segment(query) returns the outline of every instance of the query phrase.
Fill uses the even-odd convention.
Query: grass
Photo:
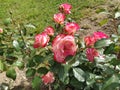
[[[82,11],[86,8],[94,8],[94,6],[104,3],[104,0],[0,0],[0,23],[1,27],[3,25],[3,21],[7,18],[12,17],[10,16],[10,12],[11,12],[15,21],[15,22],[20,23],[21,23],[25,24],[30,23],[34,24],[37,28],[38,33],[39,32],[43,31],[46,26],[51,25],[53,16],[53,14],[58,12],[58,6],[63,3],[67,3],[65,2],[72,4],[73,8],[72,10],[72,14],[69,16],[77,21],[75,22],[79,22],[79,19],[82,17],[84,17],[84,13],[80,12]]]

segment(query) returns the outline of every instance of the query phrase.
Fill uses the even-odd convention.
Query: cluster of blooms
[[[71,13],[71,11],[70,11],[72,7],[70,4],[65,3],[65,4],[60,5],[59,8],[59,12],[60,13],[54,14],[53,19],[56,24],[64,26],[62,30],[64,30],[60,33],[57,33],[57,37],[56,35],[52,42],[52,51],[54,55],[54,60],[59,63],[66,63],[66,60],[65,60],[67,56],[74,56],[76,54],[77,48],[78,47],[75,42],[75,38],[74,35],[76,32],[76,31],[80,30],[80,26],[77,23],[73,22],[67,22],[66,24],[66,21],[65,23],[66,15]],[[94,34],[90,36],[86,36],[84,39],[87,49],[86,50],[86,55],[88,60],[92,62],[94,61],[94,57],[97,56],[99,56],[99,54],[95,48],[94,47],[94,43],[98,40],[102,39],[103,38],[108,38],[108,36],[102,32],[95,32]],[[55,34],[55,30],[52,26],[48,26],[41,34],[37,34],[35,37],[35,41],[33,47],[36,48],[40,48],[38,47],[42,48],[46,46],[47,46],[47,45],[50,40],[50,36],[53,36]],[[42,80],[44,83],[46,85],[54,82],[55,78],[54,79],[54,75],[53,73],[49,71],[47,74],[42,76]]]
[[[93,35],[90,36],[86,36],[84,39],[86,46],[87,47],[88,47],[86,50],[86,55],[88,60],[92,62],[94,61],[94,57],[99,56],[99,54],[95,48],[94,47],[95,42],[101,39],[105,38],[109,38],[106,34],[100,31],[96,32],[94,32]]]
[[[65,23],[66,15],[71,13],[71,11],[70,11],[72,7],[70,4],[64,3],[66,4],[63,4],[59,6],[59,10],[60,12],[56,14],[55,13],[53,19],[56,24],[65,24],[63,30],[63,32],[57,35],[54,39],[52,43],[52,50],[54,54],[54,60],[60,63],[65,63],[65,58],[70,55],[75,55],[77,49],[77,45],[75,43],[74,35],[76,31],[77,31],[81,28],[80,27],[77,23],[73,22],[70,22],[66,23],[66,25]],[[41,48],[46,46],[50,39],[49,35],[50,36],[53,36],[55,32],[55,30],[52,26],[48,26],[41,34],[37,34],[35,37],[34,48],[38,48],[41,47]]]
[[[54,54],[54,60],[59,63],[66,63],[65,58],[70,55],[75,55],[77,50],[77,45],[76,45],[74,36],[75,32],[79,30],[80,28],[80,27],[77,23],[73,22],[71,22],[65,23],[66,15],[71,13],[71,11],[70,11],[72,7],[70,4],[64,3],[66,4],[62,4],[59,6],[59,10],[60,12],[56,14],[54,14],[53,19],[55,23],[60,25],[64,25],[63,32],[57,35],[52,42],[52,51]],[[35,41],[33,47],[36,48],[40,48],[38,47],[42,48],[45,47],[48,43],[50,39],[50,36],[53,36],[55,32],[55,30],[52,26],[48,26],[41,34],[37,34],[35,37]],[[42,80],[44,83],[45,84],[53,83],[54,79],[55,79],[53,74],[52,72],[48,72],[47,74],[42,76]]]

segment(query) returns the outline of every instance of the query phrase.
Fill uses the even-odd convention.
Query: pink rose
[[[59,9],[62,13],[69,14],[72,12],[70,11],[72,7],[70,4],[64,3],[66,4],[61,4],[59,7]]]
[[[3,29],[1,27],[0,29],[0,33],[3,33]]]
[[[87,59],[91,62],[95,61],[94,60],[94,57],[98,56],[99,54],[95,48],[87,48],[86,53]]]
[[[52,44],[52,48],[54,55],[54,60],[60,63],[65,63],[65,58],[70,55],[72,56],[76,54],[77,48],[77,46],[76,46],[74,37],[71,35],[59,34],[61,35],[59,35],[54,39]]]
[[[86,36],[84,39],[85,43],[87,47],[92,46],[93,46],[96,41],[96,38],[92,36]]]
[[[65,19],[65,15],[61,13],[57,13],[59,14],[54,14],[54,17],[53,18],[55,22],[59,24],[63,24]]]
[[[74,35],[75,32],[80,29],[80,27],[77,23],[73,22],[69,22],[71,23],[67,23],[64,29],[65,31],[66,32],[68,33],[66,34]]]
[[[89,36],[86,36],[84,39],[86,46],[89,46],[87,47],[92,46],[93,46],[96,41],[101,39],[104,38],[109,38],[105,33],[98,31],[100,32],[94,32],[93,35]]]
[[[93,35],[96,39],[97,40],[99,40],[103,38],[109,38],[108,35],[107,35],[104,33],[100,31],[96,32],[94,32]]]
[[[37,34],[35,37],[35,41],[33,46],[34,48],[45,47],[49,41],[50,38],[49,37],[46,33],[41,33],[43,34]]]
[[[50,36],[53,36],[54,34],[54,28],[51,26],[47,26],[49,27],[45,28],[44,32]]]
[[[42,76],[42,80],[44,83],[46,85],[54,82],[55,78],[53,73],[49,71],[46,75]]]

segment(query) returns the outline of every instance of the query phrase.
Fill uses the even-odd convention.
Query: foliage
[[[0,70],[1,72],[6,71],[6,76],[15,80],[16,76],[15,67],[17,67],[20,69],[26,68],[27,69],[26,74],[27,77],[31,77],[33,79],[32,82],[32,86],[35,90],[39,90],[40,86],[41,85],[45,84],[49,89],[58,90],[64,90],[69,87],[74,89],[77,90],[119,90],[120,88],[120,60],[120,44],[119,42],[120,38],[119,33],[117,34],[111,35],[111,37],[107,37],[107,35],[103,33],[95,34],[96,33],[93,34],[94,38],[94,39],[89,38],[89,39],[85,40],[81,40],[79,37],[80,30],[75,30],[71,29],[72,33],[72,36],[69,30],[64,31],[64,27],[69,23],[74,22],[76,27],[78,28],[77,24],[71,19],[66,18],[66,19],[63,24],[59,23],[53,23],[55,32],[53,36],[49,36],[49,40],[47,37],[47,41],[43,46],[44,39],[46,42],[46,34],[41,34],[43,35],[42,39],[41,36],[36,39],[36,35],[35,38],[35,43],[33,40],[33,35],[35,31],[36,26],[30,24],[16,23],[13,18],[8,18],[5,23],[5,28],[4,28],[2,33],[0,33]],[[61,49],[65,51],[66,49],[70,51],[70,54],[65,55],[62,53],[59,58],[56,57],[60,55],[54,55],[57,54],[55,53],[60,54],[56,51],[60,51]],[[45,82],[46,78],[50,80],[53,77],[52,82],[47,82],[47,84],[43,83]],[[91,40],[90,44],[93,41],[92,45],[88,46],[85,44],[90,41],[88,40],[91,39]],[[68,46],[63,48],[61,46],[57,45],[56,44],[65,45],[68,43]],[[66,39],[63,38],[67,36],[69,36],[71,40],[67,39],[68,40],[66,43]],[[93,51],[86,52],[89,48],[93,48],[90,50],[96,50],[92,52]],[[33,47],[34,44],[39,46],[37,48]],[[63,54],[63,61],[59,61],[62,56]],[[118,12],[116,17],[115,15],[115,19],[119,17]],[[48,72],[52,72],[52,75],[49,76]],[[57,37],[58,35],[61,40],[60,41]],[[72,50],[67,48],[69,47],[73,48]],[[88,58],[93,56],[92,60]],[[55,50],[54,47],[55,45],[56,45]],[[12,15],[11,13],[11,17],[13,17]],[[58,39],[59,43],[57,40],[55,39]],[[65,14],[66,16],[67,17],[67,14]],[[74,51],[75,53],[71,52]],[[97,37],[94,36],[97,35]],[[44,78],[44,82],[43,81]]]

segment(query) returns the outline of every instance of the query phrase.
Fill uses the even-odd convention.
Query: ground
[[[81,37],[83,38],[84,36],[92,33],[96,31],[102,31],[108,34],[109,35],[113,34],[114,32],[115,34],[115,30],[113,20],[110,16],[110,15],[103,13],[99,13],[100,8],[102,11],[102,9],[110,11],[112,14],[112,10],[116,7],[117,4],[118,6],[118,2],[120,5],[120,0],[108,0],[106,3],[95,7],[90,8],[86,8],[85,11],[86,12],[85,15],[86,13],[85,17],[81,18],[79,23],[81,27],[80,36]],[[22,71],[17,68],[16,67],[17,75],[17,79],[14,81],[11,80],[5,76],[5,72],[1,73],[0,74],[0,84],[2,84],[3,83],[5,86],[4,82],[5,83],[9,84],[11,89],[14,90],[32,90],[30,83],[30,79],[27,79],[25,76],[25,70]],[[118,21],[115,23],[120,24],[120,20],[116,20]],[[104,23],[101,22],[106,22]],[[44,90],[46,89],[41,89]]]

